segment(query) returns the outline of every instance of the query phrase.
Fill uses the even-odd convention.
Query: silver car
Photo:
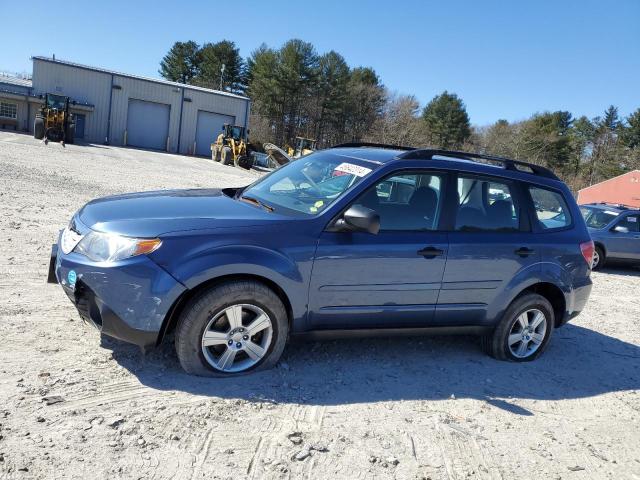
[[[640,264],[640,209],[603,203],[593,203],[579,206],[595,245],[595,250],[592,269],[596,270],[602,268],[606,264],[620,263],[631,264]]]

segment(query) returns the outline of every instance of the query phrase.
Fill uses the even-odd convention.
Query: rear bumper
[[[592,281],[590,277],[586,277],[586,279],[581,283],[577,285],[574,284],[573,289],[568,299],[565,314],[557,326],[561,326],[567,323],[572,319],[579,315],[585,307],[592,289]]]
[[[49,276],[49,280],[60,284],[71,301],[76,307],[82,319],[107,335],[146,348],[155,346],[164,321],[171,307],[186,288],[146,256],[136,257],[109,265],[92,262],[87,258],[76,253],[65,254],[53,246],[50,270],[54,270],[54,279]]]

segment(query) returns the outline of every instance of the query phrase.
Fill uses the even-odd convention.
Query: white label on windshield
[[[358,177],[363,177],[371,172],[371,169],[357,165],[345,162],[339,165],[334,170],[354,175]]]
[[[627,217],[627,221],[634,223],[637,222],[637,218],[635,217]]]

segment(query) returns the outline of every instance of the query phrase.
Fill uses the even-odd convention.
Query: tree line
[[[311,43],[293,38],[277,49],[261,44],[245,61],[233,42],[226,40],[216,43],[176,42],[160,63],[160,75],[173,81],[246,94],[253,100],[250,124],[252,142],[260,144],[267,141],[281,145],[293,145],[296,135],[316,139],[320,148],[351,141],[359,141],[461,150],[505,156],[550,167],[575,190],[640,167],[640,108],[626,118],[621,118],[616,107],[610,106],[599,116],[591,119],[584,116],[575,119],[569,111],[541,112],[517,123],[500,120],[489,126],[472,126],[463,100],[454,93],[443,91],[422,108],[415,96],[397,94],[386,88],[372,67],[350,67],[342,56],[334,50],[320,55]]]

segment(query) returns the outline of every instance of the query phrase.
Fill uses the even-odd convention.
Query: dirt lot
[[[594,290],[587,310],[568,326],[557,331],[548,352],[537,363],[519,365],[497,362],[483,355],[475,338],[399,338],[290,345],[276,370],[230,380],[202,379],[181,374],[171,343],[144,356],[134,347],[104,338],[82,323],[60,287],[45,283],[50,245],[75,210],[91,198],[113,193],[174,187],[235,186],[251,182],[251,174],[200,159],[111,147],[43,145],[26,136],[0,132],[0,417],[0,478],[332,478],[531,479],[640,478],[640,270],[610,270],[594,275]]]

